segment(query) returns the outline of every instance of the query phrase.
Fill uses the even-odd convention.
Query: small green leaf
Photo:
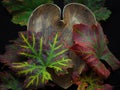
[[[99,9],[94,11],[95,16],[96,16],[98,21],[103,20],[105,20],[109,18],[111,14],[111,11],[106,8],[103,8],[103,7]]]

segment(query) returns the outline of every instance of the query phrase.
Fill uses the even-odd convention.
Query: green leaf
[[[83,4],[84,4],[89,8],[92,10],[95,15],[96,19],[99,21],[108,19],[111,13],[110,10],[109,10],[105,7],[104,6],[105,0],[83,0]]]
[[[42,4],[54,2],[51,0],[3,0],[3,4],[13,16],[12,21],[12,22],[16,24],[20,24],[21,26],[26,25],[27,25],[28,19],[32,12],[35,8]]]
[[[65,0],[67,4],[68,3],[75,2],[80,3],[85,5],[89,8],[90,8],[93,13],[94,13],[97,20],[98,21],[106,20],[110,17],[111,13],[111,11],[107,9],[104,5],[105,4],[105,0]]]
[[[103,7],[99,9],[94,11],[94,13],[97,18],[96,18],[98,21],[103,20],[105,20],[109,18],[111,14],[111,11],[104,7]]]
[[[25,56],[31,60],[33,60],[30,63],[26,62],[17,63],[13,63],[13,66],[11,67],[18,69],[18,74],[29,75],[28,77],[28,81],[26,85],[26,88],[32,85],[34,85],[38,86],[40,84],[44,84],[46,81],[51,80],[52,80],[52,76],[51,75],[47,70],[47,68],[50,68],[58,72],[61,71],[63,71],[63,69],[66,69],[70,67],[69,64],[70,66],[71,59],[68,59],[66,55],[65,56],[65,52],[68,50],[63,48],[63,45],[59,44],[58,41],[58,32],[55,36],[52,42],[50,41],[47,42],[49,43],[47,47],[49,47],[45,50],[44,50],[46,46],[44,45],[43,41],[43,37],[41,36],[40,35],[39,40],[37,34],[32,32],[30,35],[30,31],[27,35],[22,33],[21,32],[20,36],[21,34],[20,39],[22,39],[22,42],[17,42],[21,45],[17,45],[20,46],[23,51],[22,51],[18,54]]]
[[[27,25],[28,19],[31,13],[30,11],[28,11],[24,12],[15,14],[14,15],[12,19],[12,22],[16,24],[20,24],[22,26]]]

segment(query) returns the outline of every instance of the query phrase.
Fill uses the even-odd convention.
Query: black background
[[[110,17],[110,18],[105,21],[102,21],[101,24],[103,28],[105,34],[106,34],[109,41],[109,42],[108,46],[112,53],[120,60],[120,32],[119,34],[120,30],[120,0],[106,0],[105,6],[112,11],[112,13]],[[5,48],[4,47],[9,44],[9,40],[13,40],[17,38],[18,37],[18,33],[19,31],[23,31],[27,29],[26,28],[24,25],[23,27],[19,25],[13,24],[11,21],[12,16],[9,14],[5,7],[2,6],[1,1],[0,2],[0,54],[4,53],[5,52]],[[111,83],[109,84],[115,85],[115,89],[113,90],[120,90],[120,69],[114,72],[112,72],[112,73],[106,82]],[[61,7],[63,7],[62,1],[64,0],[55,0],[53,1]]]

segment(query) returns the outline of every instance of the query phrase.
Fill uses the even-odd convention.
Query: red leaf
[[[120,63],[111,53],[108,49],[106,43],[107,45],[106,38],[100,25],[99,24],[90,26],[82,24],[77,24],[73,26],[73,40],[74,44],[73,45],[70,49],[75,52],[75,53],[81,57],[81,59],[85,61],[96,73],[102,77],[106,78],[108,77],[110,73],[108,69],[105,66],[99,59],[105,59],[105,60],[112,68],[114,70],[118,68],[119,68]],[[112,58],[113,60],[109,59]]]

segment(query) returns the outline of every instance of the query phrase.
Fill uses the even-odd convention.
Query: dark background
[[[120,33],[120,27],[119,29],[120,25],[120,0],[106,0],[105,6],[112,11],[112,13],[110,17],[110,18],[105,21],[102,21],[101,24],[103,28],[105,34],[106,34],[109,41],[109,42],[108,46],[112,53],[120,60],[120,35],[119,31]],[[9,40],[13,40],[17,38],[18,37],[18,33],[19,31],[23,31],[27,29],[26,28],[25,26],[21,27],[20,25],[13,24],[11,21],[12,16],[9,14],[5,7],[2,6],[1,1],[0,2],[0,54],[1,54],[5,52],[5,48],[4,47],[9,44]],[[120,90],[120,69],[112,73],[106,82],[111,83],[109,84],[115,85],[115,89],[113,90]],[[53,1],[61,7],[63,7],[63,3],[62,1],[64,0],[55,0]]]

